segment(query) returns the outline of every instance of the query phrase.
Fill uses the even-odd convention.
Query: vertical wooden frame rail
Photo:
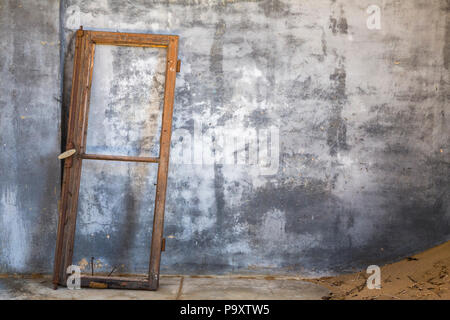
[[[55,290],[58,285],[66,285],[68,275],[66,270],[72,263],[81,173],[83,159],[115,161],[130,161],[135,162],[158,163],[157,181],[149,267],[149,273],[147,278],[109,277],[81,275],[81,286],[87,287],[157,290],[159,283],[161,253],[164,249],[163,237],[164,215],[169,159],[176,74],[179,70],[180,62],[177,58],[178,52],[178,36],[172,35],[139,34],[131,33],[118,33],[84,30],[80,28],[76,34],[76,38],[73,73],[70,109],[66,150],[74,149],[75,153],[64,160],[63,180],[59,210],[59,216],[55,254],[53,282]],[[158,157],[145,157],[86,154],[86,141],[88,124],[89,104],[95,48],[95,44],[102,44],[122,46],[153,47],[163,47],[167,49],[166,62],[166,73],[159,153]]]

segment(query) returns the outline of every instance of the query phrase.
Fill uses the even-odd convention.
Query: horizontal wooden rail
[[[97,160],[118,161],[136,162],[157,163],[159,162],[159,158],[153,157],[147,157],[125,156],[106,155],[92,154],[82,154],[81,157],[83,159]]]
[[[89,31],[90,38],[93,43],[100,44],[122,46],[152,47],[168,47],[170,40],[174,38],[178,39],[178,36],[174,35],[160,35],[150,34],[128,33],[117,33],[98,31]]]
[[[100,289],[127,289],[138,290],[136,289],[145,290],[152,290],[149,285],[148,278],[139,278],[117,277],[95,276],[81,275],[80,279],[81,287],[93,288]]]

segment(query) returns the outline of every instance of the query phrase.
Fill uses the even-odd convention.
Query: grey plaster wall
[[[449,239],[450,234],[449,153],[449,1],[147,1],[72,1],[65,1],[64,20],[66,43],[66,80],[70,78],[73,31],[81,25],[88,29],[118,31],[179,34],[182,70],[177,79],[174,119],[174,137],[169,180],[165,230],[167,250],[163,255],[163,272],[192,273],[241,272],[288,272],[306,274],[322,274],[391,261]],[[92,255],[105,272],[118,264],[124,271],[144,272],[147,268],[154,190],[154,169],[134,164],[90,164],[81,195],[83,201],[75,250],[76,260],[84,266]],[[96,151],[145,155],[155,142],[153,132],[158,121],[137,115],[126,129],[116,119],[129,116],[145,98],[148,105],[161,94],[128,87],[145,79],[148,86],[155,86],[154,75],[136,67],[145,55],[140,53],[102,52],[95,54],[100,64],[104,98],[91,105],[109,125],[117,123],[116,130],[104,131],[105,125],[97,123],[89,128],[107,138],[95,143]],[[381,29],[370,30],[367,26],[369,5],[378,5],[381,10]],[[227,149],[226,139],[229,135],[238,137],[232,149]],[[147,139],[147,147],[134,143],[137,137]],[[122,150],[128,140],[134,149]]]
[[[181,73],[177,77],[172,148],[165,225],[166,249],[162,259],[162,273],[210,273],[243,272],[321,275],[392,261],[450,239],[449,103],[450,31],[449,2],[442,0],[386,1],[377,0],[253,1],[97,1],[65,0],[61,12],[64,65],[63,113],[68,110],[75,30],[81,25],[86,29],[114,31],[176,34],[180,36]],[[147,270],[154,198],[155,166],[149,165],[87,161],[83,173],[74,261],[85,267],[93,255],[99,271],[110,271],[114,265],[124,272],[143,272]],[[149,155],[157,151],[158,122],[160,115],[163,71],[159,66],[165,55],[157,49],[99,47],[96,51],[88,146],[94,153]],[[36,192],[24,193],[22,197],[38,208],[53,205],[44,229],[50,235],[39,242],[42,251],[53,252],[57,197],[40,202]],[[25,230],[35,226],[22,205],[16,204],[4,217],[18,219]],[[47,178],[34,179],[33,189],[43,192],[39,184],[57,181],[58,170],[43,170],[35,165],[31,171]],[[368,29],[369,5],[380,6],[381,29]],[[29,271],[19,260],[12,264],[2,250],[1,261],[6,270]],[[20,136],[31,130],[50,130],[44,119],[37,124],[16,130]],[[1,227],[3,246],[13,247],[15,232],[4,235]],[[53,78],[54,85],[45,84],[45,92],[58,92],[58,81]],[[25,258],[33,251],[24,244],[19,250]],[[22,162],[17,152],[12,153],[11,166]],[[28,258],[33,266],[44,260]],[[40,264],[51,271],[51,261]],[[59,57],[57,49],[45,55]],[[15,129],[10,129],[6,136],[10,141]],[[21,173],[20,168],[7,173],[11,175]],[[59,105],[47,95],[45,101]],[[2,198],[3,209],[10,199]],[[22,81],[15,86],[29,88]],[[10,110],[17,104],[6,102]],[[11,179],[22,189],[24,184]],[[5,53],[6,60],[16,57]],[[58,139],[52,133],[48,139]]]
[[[0,3],[0,273],[9,272],[47,272],[51,270],[56,233],[57,215],[57,204],[60,187],[60,163],[56,157],[60,151],[61,88],[59,42],[60,29],[59,1],[25,1],[3,0]]]

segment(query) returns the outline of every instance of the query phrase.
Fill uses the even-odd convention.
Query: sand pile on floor
[[[313,280],[315,282],[325,286],[332,291],[332,296],[323,298],[336,299],[387,299],[391,300],[418,299],[450,299],[450,241],[416,255],[407,258],[401,261],[381,267],[381,289],[367,289],[366,280],[371,275],[363,271],[358,273],[317,279]]]

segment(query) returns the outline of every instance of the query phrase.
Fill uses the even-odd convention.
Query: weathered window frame
[[[68,277],[67,268],[72,265],[74,243],[82,163],[82,159],[158,163],[158,169],[149,268],[148,278],[109,277],[103,276],[81,275],[81,287],[157,290],[159,283],[161,253],[164,249],[163,227],[169,158],[176,73],[180,67],[180,62],[177,58],[178,52],[178,36],[174,35],[141,34],[131,33],[120,33],[83,30],[81,26],[76,33],[76,39],[73,72],[69,121],[66,147],[66,151],[74,149],[75,153],[65,159],[64,166],[56,244],[53,281],[55,290],[59,284],[65,286]],[[113,156],[109,155],[85,154],[88,123],[89,106],[95,48],[96,44],[143,47],[160,47],[167,48],[165,83],[160,142],[159,157]]]

